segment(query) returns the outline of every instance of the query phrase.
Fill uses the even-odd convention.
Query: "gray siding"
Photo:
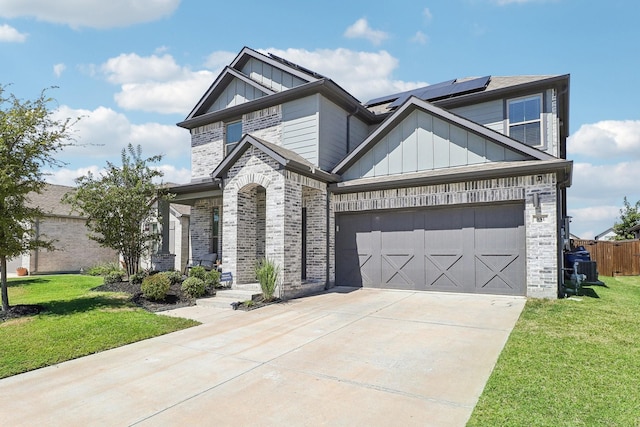
[[[253,80],[277,92],[292,88],[306,83],[305,81],[299,78],[254,58],[251,58],[242,69],[241,72],[249,77]]]
[[[502,99],[492,101],[468,106],[452,109],[451,111],[456,114],[475,122],[483,125],[498,132],[505,133],[505,124],[504,120],[505,116],[504,111],[504,103]]]
[[[302,98],[282,105],[283,124],[282,137],[282,146],[300,155],[313,164],[318,165],[318,145],[319,131],[318,127],[319,95],[313,95],[308,97]]]
[[[349,136],[349,151],[351,151],[367,138],[370,133],[370,127],[365,123],[356,117],[352,116],[349,120],[350,135]]]
[[[347,113],[341,108],[323,97],[320,97],[319,147],[319,167],[324,170],[331,170],[338,162],[344,158],[347,153],[346,146],[346,128]]]
[[[230,107],[242,104],[255,99],[265,96],[265,93],[246,83],[236,78],[235,77],[214,102],[207,112],[209,112],[221,110]]]
[[[508,99],[499,99],[492,101],[463,107],[451,109],[452,112],[501,133],[509,135],[507,115],[505,111],[505,105]],[[542,93],[543,97],[542,126],[542,145],[535,147],[554,156],[559,157],[558,142],[559,139],[558,132],[556,95],[553,89],[548,89]],[[537,93],[532,93],[529,95],[534,95]]]
[[[524,160],[523,156],[491,141],[422,111],[414,111],[380,140],[352,166],[342,176],[346,179],[354,179],[365,177],[382,176],[490,162]]]

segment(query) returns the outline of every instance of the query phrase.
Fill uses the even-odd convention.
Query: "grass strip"
[[[640,346],[637,339],[640,329],[640,277],[601,278],[607,286],[586,286],[580,296],[561,300],[529,300],[503,351],[468,424],[470,426],[632,426],[640,425]]]
[[[0,324],[0,379],[9,376],[131,343],[197,325],[195,321],[158,315],[140,309],[127,300],[126,294],[89,291],[102,283],[102,278],[77,275],[55,275],[13,279],[9,283],[10,304],[41,304],[47,309],[39,315],[8,320]]]

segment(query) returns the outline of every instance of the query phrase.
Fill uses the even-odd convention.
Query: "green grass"
[[[562,300],[529,300],[504,349],[468,424],[474,426],[640,426],[640,277],[601,278],[607,285],[586,287],[581,296]]]
[[[0,323],[0,378],[6,377],[152,337],[197,325],[195,321],[156,315],[139,308],[127,301],[127,296],[123,294],[89,291],[103,282],[101,277],[74,275],[57,275],[53,276],[34,276],[26,278],[10,279],[8,288],[10,304],[41,304],[47,309],[36,316],[13,319]]]

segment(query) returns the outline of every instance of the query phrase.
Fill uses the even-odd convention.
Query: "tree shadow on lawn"
[[[37,284],[41,284],[50,282],[50,279],[33,277],[28,279],[20,278],[12,278],[8,279],[7,284],[8,287],[20,287],[32,285]]]
[[[69,300],[52,301],[40,304],[44,307],[44,314],[64,315],[90,311],[98,309],[116,309],[121,308],[134,307],[131,303],[129,299],[125,297],[98,295],[94,296],[83,297]]]

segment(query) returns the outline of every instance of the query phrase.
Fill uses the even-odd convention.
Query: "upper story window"
[[[541,95],[535,95],[526,97],[514,99],[508,101],[509,136],[512,138],[531,146],[538,146],[542,144],[541,136],[542,134],[542,122],[541,118],[542,104],[542,99]]]
[[[237,121],[235,122],[227,123],[225,126],[225,148],[226,154],[230,153],[235,147],[242,137],[242,121]]]

